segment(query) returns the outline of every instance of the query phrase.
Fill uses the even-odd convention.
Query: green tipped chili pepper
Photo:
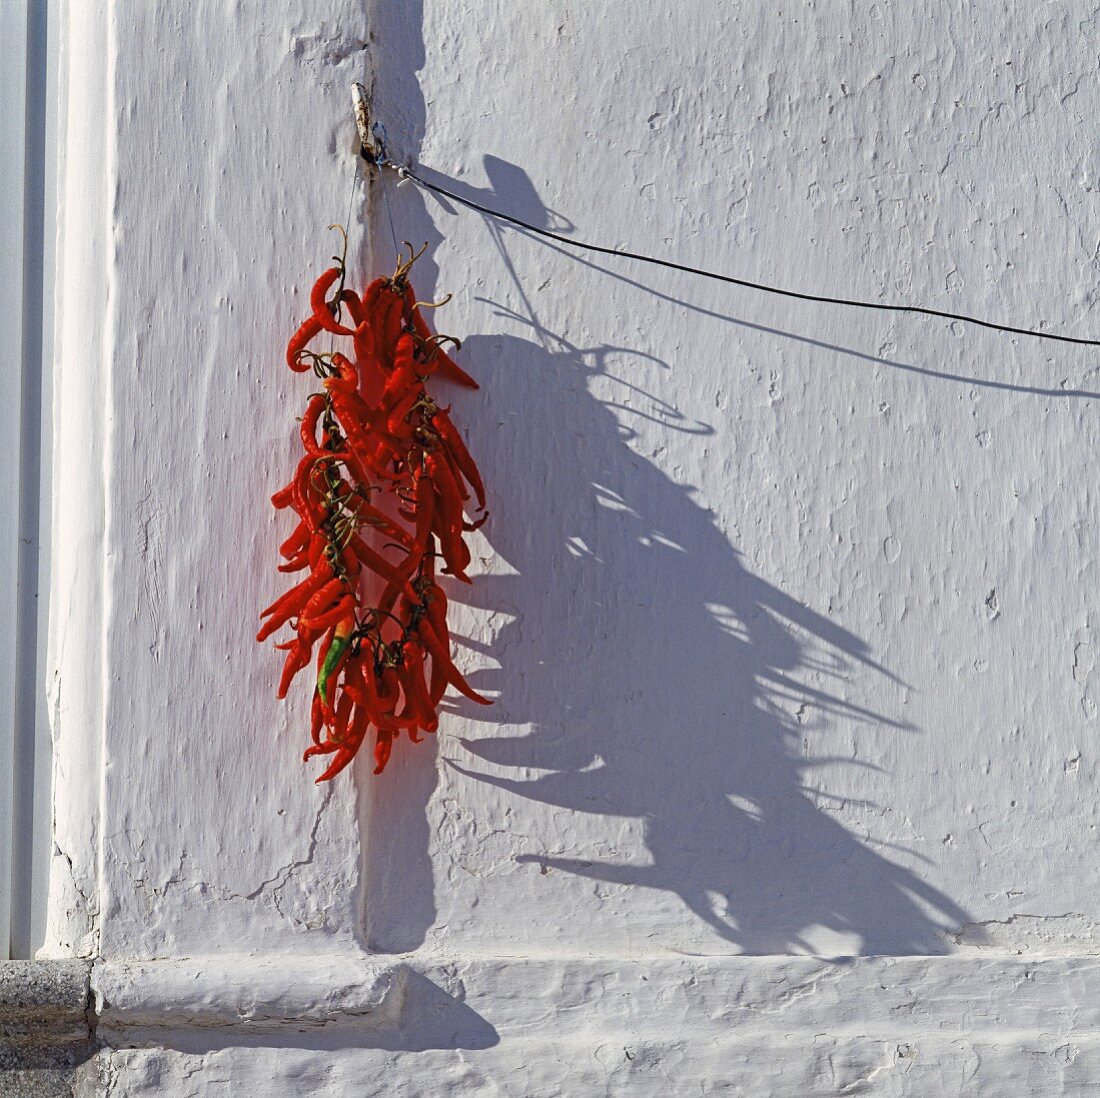
[[[341,621],[336,628],[334,636],[318,672],[317,687],[323,706],[328,706],[328,689],[330,681],[336,672],[349,645],[354,625],[354,619],[349,616]]]

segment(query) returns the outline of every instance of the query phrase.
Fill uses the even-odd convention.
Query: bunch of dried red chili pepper
[[[318,279],[311,293],[312,313],[290,340],[285,359],[293,372],[315,372],[324,390],[311,396],[301,421],[302,457],[292,480],[271,497],[275,508],[293,510],[299,522],[280,548],[280,572],[307,572],[306,577],[262,612],[261,642],[288,623],[297,635],[276,647],[287,652],[277,697],[284,698],[296,674],[313,663],[316,669],[311,722],[312,743],[303,756],[333,755],[319,782],[329,780],[348,765],[373,729],[375,773],[381,773],[402,730],[416,743],[420,733],[437,731],[439,702],[449,686],[483,705],[490,701],[472,689],[451,661],[446,596],[437,581],[436,570],[466,582],[471,556],[463,535],[486,521],[482,477],[447,412],[427,393],[426,382],[439,378],[477,389],[477,384],[441,347],[454,338],[431,334],[407,277],[417,256],[409,246],[409,260],[400,263],[392,277],[375,279],[361,296],[347,287],[343,255]],[[324,333],[351,341],[351,353],[312,350],[310,344]],[[470,523],[463,514],[472,489],[481,518]]]

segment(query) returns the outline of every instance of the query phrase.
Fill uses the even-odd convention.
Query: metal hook
[[[375,164],[380,167],[390,164],[387,148],[387,131],[382,121],[376,121],[371,129],[371,133],[374,140]]]
[[[362,83],[354,82],[351,89],[353,109],[360,145],[360,155],[368,165],[378,165],[378,151],[374,146],[369,118],[369,110],[367,92]]]

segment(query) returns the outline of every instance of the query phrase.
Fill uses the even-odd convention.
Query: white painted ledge
[[[375,1024],[396,1019],[401,997],[400,965],[357,957],[323,955],[315,957],[234,958],[230,957],[140,962],[100,962],[93,967],[92,984],[98,1025],[103,1033],[119,1034],[128,1029],[239,1029],[257,1033],[282,1029],[298,1031],[326,1025]]]
[[[188,1092],[195,1079],[232,1079],[236,1092],[272,1095],[413,1095],[748,1094],[800,1098],[813,1094],[1027,1096],[1086,1095],[1100,1076],[1100,958],[1003,956],[866,958],[843,961],[807,957],[505,958],[352,957],[331,955],[314,958],[214,958],[142,963],[97,963],[91,978],[98,1012],[99,1072],[129,1096]]]
[[[425,993],[478,1014],[488,1026],[505,1028],[512,1038],[541,1039],[551,1018],[556,1039],[587,1039],[595,1032],[646,1035],[650,1040],[677,1030],[712,1037],[774,1035],[778,1023],[785,1032],[851,1032],[878,1039],[904,1039],[923,1034],[994,1039],[1074,1032],[1075,1039],[1100,1038],[1100,957],[911,957],[832,959],[806,957],[492,958],[488,957],[362,956],[333,954],[308,957],[217,957],[138,962],[96,962],[91,979],[100,1037],[146,1027],[168,1030],[223,1028],[254,1033],[308,1030],[326,1026],[415,1026]]]

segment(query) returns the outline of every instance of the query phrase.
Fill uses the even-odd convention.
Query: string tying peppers
[[[435,570],[467,583],[471,555],[464,536],[487,520],[483,480],[450,416],[427,392],[427,382],[438,378],[476,389],[478,385],[442,348],[457,339],[432,333],[420,312],[430,304],[418,302],[407,276],[419,255],[412,248],[391,277],[374,279],[361,295],[346,286],[346,232],[334,225],[344,236],[343,254],[317,280],[310,295],[311,313],[287,344],[286,363],[296,373],[314,372],[324,389],[310,397],[301,420],[300,433],[304,453],[290,482],[271,497],[276,509],[293,511],[299,522],[280,548],[280,572],[306,574],[304,578],[264,610],[258,642],[289,626],[294,637],[274,647],[287,652],[277,696],[284,699],[296,675],[312,665],[315,669],[310,744],[303,757],[332,756],[317,782],[330,780],[351,762],[372,733],[376,775],[382,772],[402,731],[414,742],[438,729],[438,705],[449,687],[481,705],[491,702],[470,687],[451,659],[446,597]],[[309,345],[322,334],[351,340],[350,356],[340,351],[318,352]],[[465,513],[472,491],[480,517],[470,522]]]

